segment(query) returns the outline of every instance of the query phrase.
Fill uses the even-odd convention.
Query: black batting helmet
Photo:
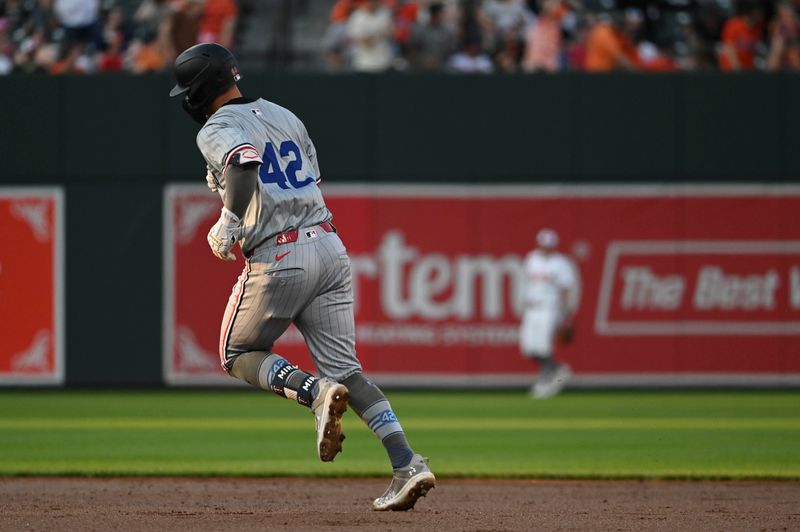
[[[192,46],[180,54],[176,59],[174,65],[174,72],[177,82],[170,92],[170,97],[184,95],[183,105],[187,112],[200,122],[205,122],[205,111],[214,98],[235,84],[240,78],[236,59],[228,49],[216,43],[203,43]]]

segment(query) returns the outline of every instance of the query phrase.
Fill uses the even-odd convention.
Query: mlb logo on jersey
[[[317,237],[317,233],[315,229],[312,229],[305,231],[305,236],[310,239],[315,238]]]

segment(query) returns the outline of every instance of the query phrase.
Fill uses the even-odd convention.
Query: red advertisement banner
[[[558,348],[558,357],[570,363],[579,382],[661,383],[706,377],[707,382],[737,382],[748,377],[800,382],[800,228],[800,189],[782,186],[524,186],[516,187],[460,186],[323,186],[328,205],[353,261],[358,354],[367,372],[385,382],[412,384],[519,384],[529,382],[535,367],[518,352],[518,329],[522,306],[522,263],[541,227],[554,228],[561,236],[560,250],[573,260],[581,280],[574,343]],[[165,252],[165,376],[170,383],[211,383],[231,381],[217,368],[219,323],[228,295],[243,265],[219,262],[207,249],[205,234],[219,215],[220,199],[201,187],[169,187],[165,204],[168,227]],[[299,333],[291,327],[274,349],[302,366],[312,364]]]
[[[59,384],[63,382],[64,372],[63,327],[63,201],[60,189],[46,188],[24,189],[0,188],[0,225],[3,229],[4,246],[0,246],[0,339],[0,384]]]

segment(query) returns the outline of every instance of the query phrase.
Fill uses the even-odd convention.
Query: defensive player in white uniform
[[[548,398],[558,393],[572,374],[568,365],[557,362],[554,356],[554,347],[557,331],[564,327],[568,327],[574,310],[572,303],[577,287],[577,279],[573,265],[570,260],[556,250],[559,238],[556,232],[550,229],[541,229],[537,235],[538,248],[527,255],[524,261],[525,284],[524,289],[524,311],[520,331],[520,348],[523,355],[536,361],[539,368],[539,375],[531,391],[531,395],[536,398]]]
[[[220,193],[224,205],[218,222],[209,230],[208,241],[213,253],[222,260],[236,260],[231,248],[238,242],[246,259],[245,267],[232,292],[222,322],[219,350],[223,368],[235,377],[311,408],[317,421],[317,452],[321,461],[332,461],[341,448],[342,434],[341,417],[348,403],[383,443],[395,473],[387,491],[372,503],[375,510],[408,510],[435,485],[435,478],[423,457],[411,450],[402,428],[382,391],[364,376],[356,356],[350,259],[333,225],[318,185],[320,174],[314,146],[302,122],[288,110],[266,100],[243,98],[235,82],[240,78],[234,56],[219,44],[199,44],[184,51],[175,61],[177,83],[169,95],[182,96],[183,108],[202,126],[196,142],[207,163],[209,187]],[[306,372],[272,351],[275,342],[292,322],[303,335],[322,379]]]

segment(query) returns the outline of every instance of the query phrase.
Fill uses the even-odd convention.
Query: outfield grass
[[[522,393],[395,392],[388,394],[414,448],[431,457],[431,465],[438,476],[462,477],[599,478],[751,478],[800,479],[800,392],[574,392],[546,401],[531,401]],[[385,475],[388,466],[381,445],[351,411],[345,415],[346,449],[332,464],[322,464],[315,458],[313,418],[308,410],[261,391],[212,391],[107,392],[95,391],[0,391],[0,475],[54,474],[103,475]]]

